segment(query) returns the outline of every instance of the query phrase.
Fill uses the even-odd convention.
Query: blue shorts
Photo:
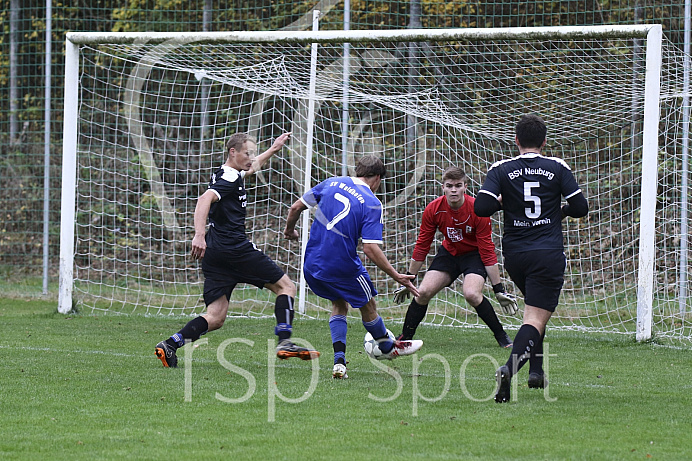
[[[304,271],[305,279],[312,291],[319,297],[333,301],[343,299],[353,307],[359,309],[367,304],[377,293],[366,270],[364,268],[357,276],[351,279],[346,278],[334,281],[325,281],[315,278],[308,272]]]
[[[564,252],[560,250],[533,250],[535,251],[504,254],[504,269],[523,294],[525,303],[554,313],[558,303],[560,293],[564,283],[564,273],[566,266],[566,258]]]

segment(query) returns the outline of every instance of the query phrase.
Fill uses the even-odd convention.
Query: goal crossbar
[[[100,43],[125,44],[138,42],[157,43],[172,40],[179,40],[185,42],[194,42],[198,41],[224,43],[242,42],[251,43],[335,43],[348,42],[352,43],[377,41],[382,42],[397,42],[444,41],[453,40],[458,41],[520,39],[534,39],[599,37],[600,38],[645,38],[651,30],[661,29],[661,25],[615,25],[593,26],[482,28],[440,29],[364,30],[332,31],[326,30],[314,31],[188,32],[112,32],[108,33],[98,32],[67,32],[66,41],[79,45]]]
[[[638,272],[637,281],[637,315],[636,334],[638,341],[651,338],[654,273],[656,204],[651,198],[656,196],[660,85],[662,50],[662,26],[650,25],[627,25],[601,26],[444,29],[427,30],[419,29],[368,31],[239,32],[176,33],[144,32],[101,33],[97,32],[69,32],[66,37],[65,105],[62,199],[59,312],[68,312],[72,307],[72,288],[73,284],[76,168],[80,77],[78,72],[80,62],[79,47],[102,44],[157,44],[162,43],[193,44],[197,42],[216,44],[249,43],[274,43],[281,44],[310,43],[321,44],[399,42],[471,42],[487,40],[523,40],[528,41],[586,39],[642,39],[641,53],[645,55],[642,143],[642,161]],[[310,85],[315,85],[315,74],[310,77]],[[310,102],[315,98],[311,93]]]

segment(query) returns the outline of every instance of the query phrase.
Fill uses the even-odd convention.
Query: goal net
[[[284,240],[282,233],[288,208],[311,185],[333,175],[352,174],[357,157],[372,152],[384,159],[388,172],[379,195],[384,207],[385,232],[383,249],[391,262],[402,272],[409,262],[425,205],[442,194],[440,174],[450,164],[461,166],[470,178],[469,193],[475,196],[491,163],[517,155],[513,128],[522,113],[541,114],[548,126],[548,145],[543,154],[562,158],[571,166],[592,208],[587,219],[563,221],[568,266],[563,294],[551,323],[554,327],[629,333],[688,339],[692,334],[686,296],[686,239],[680,229],[685,220],[681,128],[680,53],[661,37],[660,26],[264,33],[158,34],[68,34],[62,217],[60,310],[80,307],[122,313],[189,315],[203,312],[201,265],[190,256],[195,200],[205,191],[212,172],[225,161],[224,143],[235,131],[253,134],[261,153],[283,131],[293,132],[288,145],[248,182],[247,226],[250,240],[280,265],[295,282],[300,282],[301,243]],[[464,301],[459,280],[433,298],[425,321],[437,325],[480,325],[474,310]],[[232,294],[230,315],[273,316],[272,293],[240,284]],[[383,316],[400,321],[407,306],[392,304],[393,280],[367,262],[378,292],[378,309]],[[331,307],[305,288],[297,299],[305,316],[326,317]],[[501,221],[493,216],[494,239],[501,259]],[[520,317],[499,316],[505,325],[520,325]],[[505,284],[520,296],[501,268]]]

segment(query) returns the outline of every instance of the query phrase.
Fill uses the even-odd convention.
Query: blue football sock
[[[346,335],[347,337],[347,323],[346,316],[340,315],[334,315],[330,317],[329,323],[334,353],[334,364],[340,363],[345,365]]]
[[[369,332],[375,340],[378,340],[380,350],[385,354],[391,351],[394,346],[393,341],[388,337],[386,328],[383,319],[378,315],[376,319],[372,321],[368,322],[363,321],[363,324],[368,332]]]

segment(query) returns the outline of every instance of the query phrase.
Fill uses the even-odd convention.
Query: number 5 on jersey
[[[530,207],[525,208],[525,214],[528,218],[533,219],[540,217],[541,213],[541,201],[539,197],[532,194],[531,189],[540,187],[540,182],[524,182],[524,200],[527,202],[534,202],[534,207],[533,212]]]

